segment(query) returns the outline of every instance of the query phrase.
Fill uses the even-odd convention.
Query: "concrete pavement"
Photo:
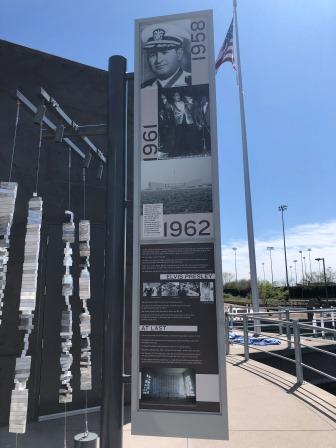
[[[232,355],[227,357],[230,441],[199,440],[195,439],[156,438],[130,435],[131,425],[126,425],[124,431],[124,448],[131,448],[299,448],[336,448],[336,397],[310,384],[305,384],[297,389],[295,385],[296,379],[290,375],[268,366],[251,360],[245,363],[241,356]]]

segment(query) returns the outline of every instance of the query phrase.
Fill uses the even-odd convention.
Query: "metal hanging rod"
[[[36,107],[23,93],[16,89],[16,97],[26,108],[35,118],[38,114],[40,110],[41,112],[41,107]],[[40,118],[47,127],[47,128],[53,132],[49,133],[45,133],[45,137],[57,136],[60,130],[60,126],[55,124],[48,118],[42,113]],[[57,141],[62,141],[72,149],[73,149],[75,153],[83,159],[87,159],[87,155],[70,139],[61,132],[61,139]],[[106,158],[102,152],[87,138],[88,142],[83,138],[83,141],[88,144],[91,153],[94,152],[99,158],[102,163],[106,163]],[[78,129],[81,129],[82,127],[78,125]],[[101,128],[102,128],[102,125],[96,125]],[[87,128],[89,126],[83,126],[83,128]],[[102,131],[98,133],[101,135],[103,133]],[[94,125],[91,127],[95,128],[96,126]],[[106,131],[105,124],[104,126]]]
[[[19,101],[35,116],[37,114],[38,108],[32,103],[18,90],[16,90],[16,96]],[[83,159],[85,159],[85,153],[76,145],[68,138],[64,138],[63,140],[70,148],[74,150],[76,154],[80,156]],[[45,125],[50,129],[55,132],[56,132],[57,126],[50,120],[45,116],[43,116],[42,120]]]
[[[78,137],[87,136],[106,135],[106,124],[88,125],[79,125],[76,129],[72,128],[67,128],[62,124],[57,127],[62,138],[67,137]],[[57,131],[56,129],[56,134],[51,132],[46,132],[44,135],[45,138],[56,138]]]
[[[72,128],[72,132],[68,133],[68,131],[63,129],[65,135],[69,135],[76,136],[80,137],[99,158],[106,164],[106,158],[104,155],[94,144],[87,136],[88,134],[93,135],[99,135],[106,134],[107,128],[105,124],[100,125],[88,126],[80,126],[66,114],[60,106],[58,102],[41,87],[40,90],[40,95],[45,102],[46,106],[50,106],[50,110],[56,114],[64,123]]]

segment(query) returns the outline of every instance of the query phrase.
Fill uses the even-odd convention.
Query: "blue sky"
[[[315,256],[328,255],[327,264],[336,268],[333,231],[329,240],[325,238],[325,228],[332,229],[336,221],[335,202],[336,185],[334,172],[336,164],[335,126],[336,120],[335,90],[336,68],[336,0],[238,0],[241,54],[245,95],[255,233],[261,248],[270,241],[280,241],[281,223],[277,206],[282,203],[288,204],[286,215],[286,225],[291,235],[293,258],[300,247],[303,251],[311,245]],[[224,39],[232,14],[232,0],[210,1],[189,0],[131,1],[117,2],[113,0],[60,0],[56,3],[39,0],[2,0],[0,20],[0,37],[29,47],[105,69],[109,55],[121,54],[128,58],[129,71],[133,71],[133,20],[138,18],[213,8],[214,14],[216,53]],[[233,271],[231,248],[234,244],[241,249],[238,261],[242,277],[248,274],[246,259],[246,234],[238,95],[234,72],[229,64],[225,64],[217,76],[217,100],[220,161],[220,173],[223,262],[225,271]],[[280,281],[284,275],[281,244],[278,249],[278,259],[275,263],[276,277]],[[268,260],[266,251],[257,252],[258,271],[262,262]],[[301,230],[310,226],[314,236]]]

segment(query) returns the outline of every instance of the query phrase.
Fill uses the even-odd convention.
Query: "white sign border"
[[[217,275],[216,283],[217,327],[219,373],[220,381],[220,401],[221,413],[179,411],[143,410],[138,408],[139,398],[139,325],[140,312],[139,305],[140,295],[139,291],[140,273],[140,239],[141,220],[140,199],[141,194],[140,183],[141,151],[140,106],[141,78],[141,52],[140,25],[145,24],[149,25],[161,21],[194,18],[206,18],[210,32],[208,36],[209,52],[209,99],[211,111],[211,149],[213,176],[213,208],[215,233],[214,239],[210,239],[214,244],[215,254],[215,268],[217,273],[221,273],[221,252],[218,166],[216,113],[215,74],[212,10],[199,11],[175,15],[155,17],[148,19],[139,19],[135,21],[135,66],[134,89],[134,187],[133,274],[132,334],[132,385],[131,430],[132,434],[141,435],[226,440],[228,439],[228,415],[224,333],[224,313],[222,275]],[[196,240],[181,240],[177,243],[196,243]],[[160,244],[169,244],[172,242],[159,240]],[[146,244],[155,244],[154,240],[146,241]],[[198,242],[205,242],[204,239]]]

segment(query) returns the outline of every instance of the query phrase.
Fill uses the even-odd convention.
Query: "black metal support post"
[[[123,335],[124,263],[125,175],[126,140],[126,59],[121,56],[112,56],[109,60],[108,87],[108,148],[107,157],[106,232],[105,255],[104,331],[102,408],[101,419],[101,448],[122,448],[123,422]]]

